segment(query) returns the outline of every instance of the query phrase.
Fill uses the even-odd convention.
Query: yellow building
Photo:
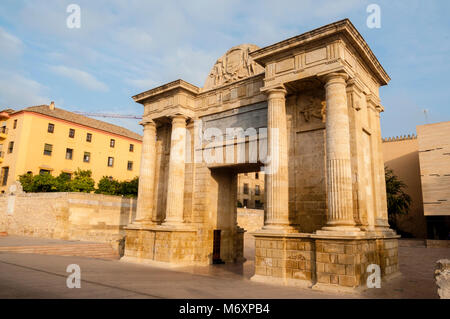
[[[44,105],[29,107],[19,111],[9,110],[0,111],[0,165],[1,169],[0,182],[0,191],[4,192],[10,184],[17,180],[19,175],[29,172],[35,174],[49,172],[54,176],[58,176],[62,171],[70,175],[79,168],[83,170],[92,170],[92,176],[96,182],[104,176],[109,176],[119,180],[130,180],[139,175],[139,170],[142,140],[140,135],[122,127],[56,108],[53,102],[49,105]]]
[[[264,172],[253,172],[251,173],[244,173],[238,174],[238,190],[237,199],[240,204],[244,207],[254,209],[264,209]]]

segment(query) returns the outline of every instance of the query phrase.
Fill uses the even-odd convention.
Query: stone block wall
[[[332,287],[355,288],[366,285],[367,277],[373,272],[367,273],[367,267],[371,264],[375,264],[380,266],[382,278],[398,273],[398,240],[394,238],[356,238],[352,239],[322,238],[316,238],[310,234],[288,234],[281,236],[274,236],[255,233],[255,276],[254,280],[272,282],[274,278],[283,284],[299,286]]]
[[[377,248],[375,240],[316,240],[316,247],[317,283],[337,285],[345,287],[357,287],[366,283],[367,276],[366,269],[369,264],[378,264]]]
[[[237,222],[239,226],[250,232],[259,230],[263,227],[264,223],[264,210],[260,209],[237,208]]]
[[[125,260],[140,262],[141,261],[154,261],[178,264],[192,264],[197,236],[197,231],[193,230],[178,230],[168,229],[164,230],[156,226],[145,229],[134,229],[130,227],[126,229],[126,239]]]
[[[304,281],[303,283],[298,282],[297,284],[303,284],[307,285],[312,283],[314,279],[314,255],[311,238],[272,238],[256,237],[255,244],[255,274],[261,276],[270,276],[282,279],[286,281],[290,281],[294,284],[296,283],[290,279],[296,279]]]

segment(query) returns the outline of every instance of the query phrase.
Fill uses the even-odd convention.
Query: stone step
[[[38,246],[18,246],[0,247],[0,252],[26,253],[33,254],[55,255],[64,256],[76,256],[96,258],[107,259],[119,259],[119,255],[112,248],[109,244],[78,244],[74,245],[68,244],[66,245],[60,245]]]
[[[423,239],[401,239],[397,242],[399,242],[399,246],[404,247],[425,247],[425,240]]]

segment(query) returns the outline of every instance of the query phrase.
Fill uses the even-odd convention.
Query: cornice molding
[[[251,52],[250,55],[253,59],[255,61],[265,67],[268,61],[274,60],[277,56],[295,48],[309,44],[309,43],[318,41],[324,38],[339,34],[345,35],[367,64],[378,79],[381,85],[386,85],[390,80],[390,78],[364,39],[354,26],[349,19],[344,19],[324,26],[302,34],[285,40]]]
[[[179,80],[173,81],[168,83],[152,89],[138,94],[132,97],[136,103],[143,103],[143,101],[152,98],[156,97],[169,92],[177,91],[182,90],[194,96],[198,95],[201,89],[196,86],[181,79],[177,79]]]

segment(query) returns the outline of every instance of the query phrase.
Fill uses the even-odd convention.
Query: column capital
[[[141,121],[138,123],[144,127],[144,129],[151,128],[156,128],[156,124],[153,120],[149,119],[143,118],[142,121]]]
[[[287,91],[284,85],[282,84],[276,86],[268,88],[263,88],[261,91],[265,92],[268,96],[269,97],[273,97],[275,98],[280,97],[284,98],[287,93]]]
[[[349,78],[349,76],[347,73],[339,72],[331,72],[333,73],[329,73],[322,76],[322,78],[326,83],[325,82],[325,87],[331,84],[338,83],[346,83]]]
[[[182,114],[173,114],[175,115],[170,115],[169,118],[171,119],[172,123],[180,123],[184,121],[185,124],[186,122],[186,120],[190,118],[186,115]]]

